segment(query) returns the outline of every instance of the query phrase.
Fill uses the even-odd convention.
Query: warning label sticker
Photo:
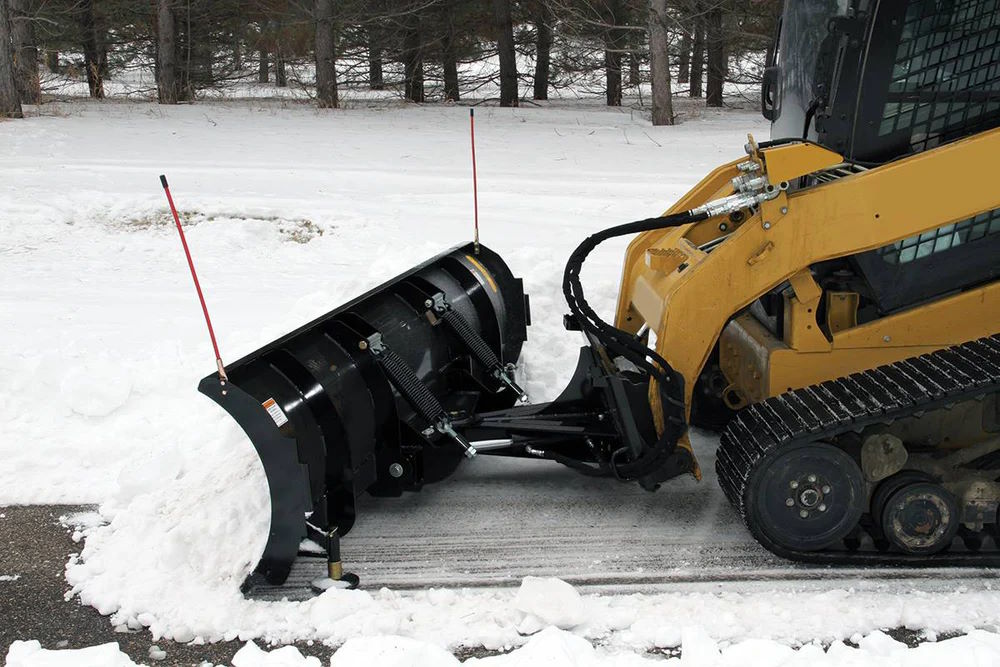
[[[289,421],[288,419],[273,398],[269,398],[261,404],[267,411],[277,426],[281,427]]]

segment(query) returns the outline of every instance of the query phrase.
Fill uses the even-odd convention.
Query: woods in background
[[[642,105],[651,102],[654,125],[673,123],[672,96],[703,97],[708,106],[722,106],[725,83],[753,83],[759,79],[763,55],[771,43],[781,0],[250,0],[0,0],[0,116],[20,116],[22,104],[38,104],[42,94],[39,72],[85,79],[90,97],[104,98],[107,81],[117,78],[155,82],[137,93],[155,96],[163,105],[194,101],[204,91],[253,82],[308,90],[319,107],[337,108],[342,88],[388,90],[417,103],[496,97],[502,107],[548,98],[554,90],[602,94],[609,106],[620,106],[628,95]]]

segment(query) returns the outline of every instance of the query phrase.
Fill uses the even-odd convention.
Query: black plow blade
[[[338,540],[353,526],[356,500],[363,492],[393,497],[449,476],[469,452],[469,445],[451,423],[461,415],[510,408],[522,397],[511,367],[518,359],[529,321],[527,300],[520,279],[515,278],[501,258],[486,247],[467,245],[445,252],[227,366],[228,383],[215,372],[202,380],[198,389],[222,406],[247,433],[264,467],[271,501],[270,530],[262,559],[246,584],[262,577],[269,584],[283,584],[306,536],[327,549],[330,573],[340,572]]]

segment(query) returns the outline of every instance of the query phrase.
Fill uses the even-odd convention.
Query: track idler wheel
[[[928,555],[941,552],[950,545],[960,527],[959,509],[955,497],[940,485],[930,481],[919,481],[907,484],[896,490],[886,499],[879,513],[881,527],[886,537],[892,545],[907,554]]]
[[[750,521],[762,534],[764,538],[780,549],[799,551],[817,551],[839,542],[849,535],[858,524],[865,508],[865,485],[861,469],[852,457],[837,447],[820,442],[795,445],[777,450],[762,460],[752,474],[747,489],[747,501]]]

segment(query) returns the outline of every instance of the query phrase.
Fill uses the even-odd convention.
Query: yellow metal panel
[[[834,334],[857,326],[857,318],[859,303],[859,294],[855,292],[835,292],[831,291],[826,294],[826,319],[828,331]]]
[[[1000,188],[995,187],[994,158],[1000,151],[1000,130],[993,130],[857,174],[799,191],[767,203],[710,253],[693,253],[685,270],[663,275],[650,270],[642,259],[648,247],[682,247],[683,229],[639,236],[628,249],[618,310],[619,326],[636,331],[645,321],[657,333],[657,350],[684,376],[689,410],[692,389],[727,320],[768,290],[807,269],[812,264],[865,251],[1000,207]],[[873,334],[862,327],[837,333],[836,356],[874,365],[917,351],[941,347],[946,326],[940,322],[932,335],[918,313],[909,320],[898,320],[899,334],[912,338],[909,351],[890,354],[862,345],[839,352],[842,344]],[[965,298],[980,301],[961,312],[966,321],[949,336],[974,338],[997,331],[1000,313],[995,291]],[[770,168],[776,165],[783,180],[795,178],[795,172],[834,160],[809,145],[795,144],[762,151]],[[682,209],[707,194],[712,187],[722,190],[736,163],[717,170],[677,206]],[[801,354],[790,350],[788,366],[810,367]],[[824,364],[812,377],[827,378],[834,365]],[[835,352],[816,352],[817,357]]]
[[[849,350],[862,348],[915,347],[931,346],[938,348],[953,345],[1000,331],[1000,280],[987,286],[970,290],[925,304],[834,334],[834,347]]]
[[[635,333],[643,324],[631,308],[632,293],[638,272],[637,263],[643,263],[646,250],[655,245],[659,247],[668,247],[663,239],[683,236],[686,229],[678,234],[677,229],[659,230],[641,233],[632,240],[626,252],[616,311],[615,324],[618,328]],[[731,180],[740,173],[736,166],[746,158],[722,165],[711,172],[697,185],[662,215],[667,215],[688,210],[713,199],[732,193]],[[687,227],[697,228],[705,223],[697,223]],[[718,223],[713,223],[713,230]],[[699,244],[705,241],[694,241]]]
[[[789,181],[795,178],[835,166],[844,162],[843,156],[817,145],[796,143],[779,146],[764,151],[767,173],[769,182],[776,185],[783,181]]]

